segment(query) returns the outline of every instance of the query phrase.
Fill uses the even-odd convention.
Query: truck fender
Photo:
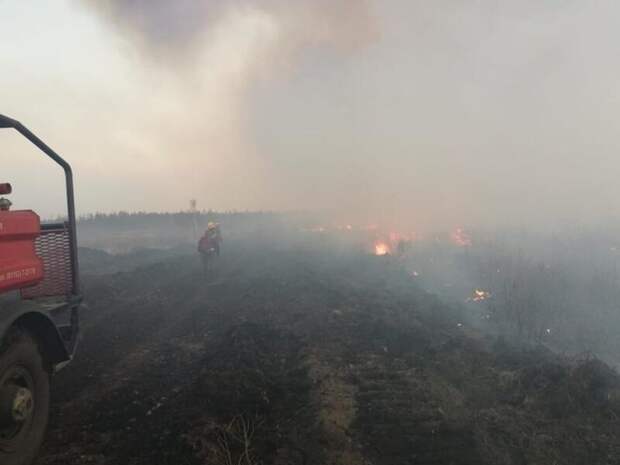
[[[12,306],[7,309],[3,306],[0,319],[0,340],[4,340],[11,327],[16,326],[27,330],[36,338],[40,345],[41,352],[49,363],[53,366],[71,359],[56,326],[49,316],[45,313],[40,311],[33,305],[28,302],[21,302],[21,305]]]

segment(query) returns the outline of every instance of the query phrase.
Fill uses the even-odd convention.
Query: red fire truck
[[[67,206],[67,220],[53,224],[41,223],[39,216],[31,210],[12,210],[8,196],[13,189],[9,183],[0,183],[0,465],[27,465],[32,462],[44,437],[48,419],[51,375],[72,359],[78,339],[78,314],[82,299],[79,282],[72,170],[69,164],[29,130],[16,120],[0,115],[0,128],[16,130],[64,170]]]

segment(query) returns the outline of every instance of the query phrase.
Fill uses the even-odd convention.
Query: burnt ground
[[[458,325],[465,317],[418,289],[393,260],[352,254],[340,256],[308,250],[265,247],[253,250],[240,244],[229,244],[208,279],[201,278],[198,260],[190,251],[144,259],[149,252],[143,251],[132,270],[127,257],[117,258],[96,253],[83,254],[88,309],[83,312],[83,338],[75,362],[55,376],[50,431],[37,465],[97,464],[101,465],[364,464],[387,465],[412,464],[472,465],[489,464],[620,464],[620,382],[617,374],[593,358],[565,359],[542,348],[520,348]]]

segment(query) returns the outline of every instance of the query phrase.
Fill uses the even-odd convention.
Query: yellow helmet
[[[212,222],[208,222],[207,229],[210,230],[216,229],[217,225],[216,223]]]

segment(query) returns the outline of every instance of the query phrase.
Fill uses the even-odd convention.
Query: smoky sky
[[[80,211],[113,210],[172,210],[185,208],[194,197],[200,208],[229,209],[324,210],[345,221],[384,222],[419,228],[504,225],[539,226],[565,221],[601,222],[618,219],[620,158],[618,154],[620,7],[615,2],[446,0],[437,1],[271,0],[168,1],[71,0],[62,15],[68,27],[47,30],[36,50],[52,57],[58,48],[54,41],[80,18],[88,45],[50,62],[54,86],[24,70],[30,93],[22,92],[25,100],[37,98],[37,111],[25,111],[61,147],[76,157]],[[71,103],[61,105],[67,126],[50,116],[57,100]],[[8,96],[9,108],[22,110],[16,97]],[[65,133],[68,125],[74,130],[69,142]],[[78,37],[66,37],[66,43],[76,43]]]
[[[274,19],[279,30],[283,31],[281,47],[297,45],[304,43],[327,43],[330,47],[355,48],[370,40],[376,32],[376,26],[368,0],[302,0],[294,2],[283,0],[213,0],[202,1],[190,0],[169,1],[165,0],[82,0],[87,5],[142,47],[144,52],[164,61],[173,62],[181,58],[195,59],[200,50],[199,40],[210,30],[217,28],[219,21],[225,21],[227,13],[235,11],[246,15],[263,14]]]

